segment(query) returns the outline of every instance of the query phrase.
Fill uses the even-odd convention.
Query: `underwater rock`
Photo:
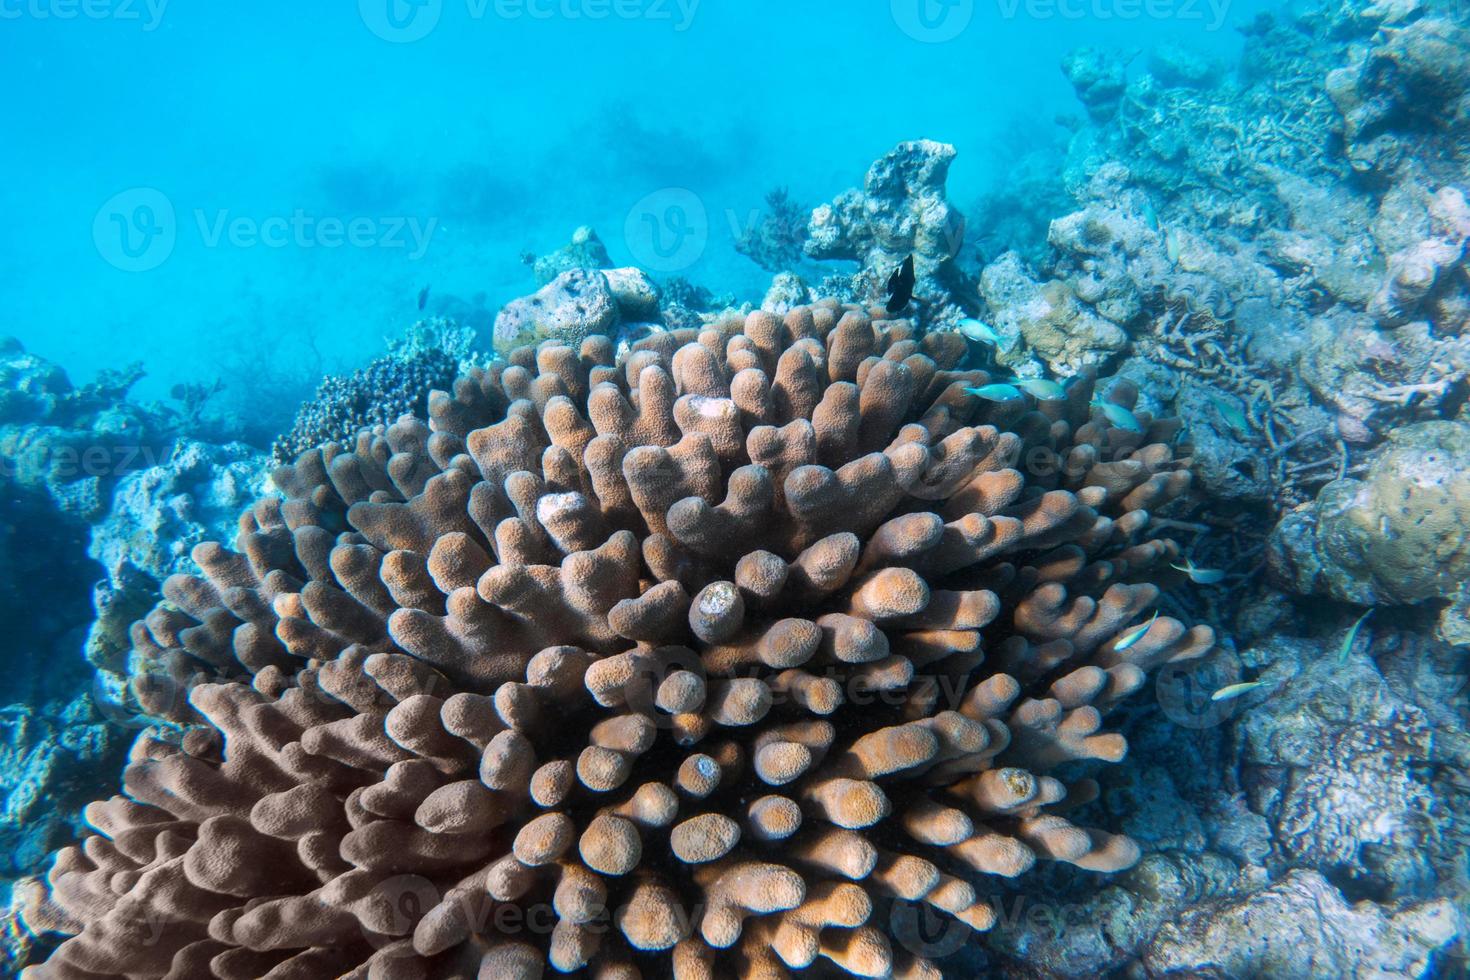
[[[1299,377],[1322,402],[1337,412],[1336,426],[1343,439],[1352,444],[1369,444],[1398,427],[1433,414],[1456,399],[1459,384],[1470,374],[1470,337],[1438,337],[1427,322],[1417,321],[1390,331],[1378,330],[1371,317],[1339,308],[1310,320],[1297,365]]]
[[[1165,43],[1153,48],[1149,53],[1148,70],[1162,85],[1185,87],[1206,87],[1214,83],[1220,74],[1220,66],[1208,58],[1177,44]]]
[[[1456,936],[1459,918],[1452,904],[1444,899],[1422,902],[1388,913],[1367,902],[1351,906],[1321,874],[1311,871],[1292,871],[1286,878],[1248,896],[1200,904],[1164,926],[1140,959],[1143,977],[1183,976],[1228,978],[1269,976],[1275,980],[1311,980],[1322,977],[1351,977],[1380,980],[1428,975],[1436,953],[1446,949]]]
[[[98,585],[94,596],[98,615],[87,638],[86,658],[98,667],[113,672],[123,672],[130,643],[127,630],[158,601],[160,584],[173,574],[197,571],[188,555],[193,547],[207,539],[232,544],[240,511],[264,491],[270,464],[268,457],[242,444],[215,446],[191,440],[179,440],[163,463],[132,474],[118,484],[108,516],[93,527],[88,554],[106,570],[107,579]]]
[[[1459,188],[1441,188],[1430,201],[1427,210],[1431,222],[1427,237],[1405,247],[1389,256],[1387,278],[1369,305],[1369,312],[1385,327],[1398,327],[1415,318],[1432,298],[1435,308],[1427,317],[1446,332],[1457,334],[1465,332],[1466,314],[1470,307],[1470,279],[1465,271],[1466,246],[1470,236],[1470,206]]]
[[[1094,980],[1126,967],[1168,919],[1213,897],[1234,894],[1240,889],[1240,873],[1229,860],[1217,854],[1157,852],[1145,855],[1139,863],[1099,890],[1075,894],[1058,889],[1004,895],[998,899],[998,924],[985,937],[986,957],[981,951],[955,959],[969,968],[955,976],[1002,976],[1012,980]]]
[[[1059,376],[1068,377],[1102,364],[1127,347],[1129,337],[1119,326],[1097,314],[1079,299],[1067,283],[1057,280],[1039,284],[1031,275],[1018,255],[1009,253],[986,267],[981,274],[980,291],[989,309],[988,322],[1000,340],[996,350],[996,362],[1020,374],[1039,374],[1038,361]]]
[[[1386,163],[1397,161],[1397,154],[1387,154],[1396,133],[1417,127],[1463,133],[1470,120],[1470,31],[1448,19],[1429,17],[1380,33],[1376,45],[1361,52],[1352,64],[1330,72],[1324,86],[1342,117],[1348,152],[1354,168],[1362,171],[1387,170]]]
[[[493,339],[495,350],[503,356],[519,346],[551,340],[576,346],[591,335],[615,336],[623,325],[660,321],[660,290],[641,270],[629,268],[600,270],[572,269],[562,273],[533,295],[514,300],[505,306],[495,320]]]
[[[807,256],[821,260],[847,260],[859,262],[870,283],[882,284],[912,254],[917,278],[914,293],[930,323],[956,319],[974,306],[974,288],[955,260],[964,243],[965,223],[962,212],[946,200],[946,178],[956,152],[952,146],[927,140],[904,142],[869,168],[862,191],[852,189],[812,211],[805,248]],[[855,298],[862,303],[879,300],[877,292]]]
[[[0,880],[35,873],[58,846],[78,839],[81,831],[80,808],[91,794],[89,786],[114,780],[132,733],[108,722],[87,694],[78,694],[69,701],[54,701],[36,705],[16,703],[0,707],[0,810]]]
[[[17,341],[0,341],[0,492],[7,506],[0,526],[0,617],[7,625],[8,668],[0,674],[0,702],[23,699],[34,705],[70,697],[86,684],[88,668],[80,653],[92,610],[91,590],[103,571],[85,555],[91,523],[102,519],[110,508],[114,486],[127,475],[163,457],[176,421],[168,412],[128,401],[127,392],[142,375],[141,367],[102,373],[94,383],[76,388],[58,366],[25,351]]]
[[[1454,774],[1470,762],[1470,742],[1461,719],[1432,716],[1409,698],[1421,701],[1429,689],[1394,687],[1379,670],[1374,658],[1388,654],[1402,660],[1416,641],[1390,626],[1353,628],[1355,618],[1344,616],[1335,630],[1318,640],[1268,639],[1245,655],[1269,681],[1272,693],[1260,706],[1243,714],[1237,726],[1242,784],[1247,787],[1253,809],[1271,821],[1275,864],[1320,871],[1350,898],[1390,902],[1464,887],[1460,872],[1468,787],[1456,787]]]
[[[661,318],[661,290],[643,271],[636,268],[603,268],[600,273],[607,279],[608,286],[618,307],[620,319],[622,323],[659,322]]]
[[[802,278],[793,273],[785,272],[776,275],[761,304],[761,309],[783,317],[793,309],[810,304],[813,298],[809,288]]]
[[[574,231],[570,243],[549,254],[536,258],[533,264],[533,273],[538,287],[547,285],[563,273],[572,270],[604,270],[612,267],[613,263],[604,245],[593,228],[589,226],[581,226]]]
[[[1294,172],[1271,168],[1268,172],[1277,197],[1289,214],[1289,227],[1264,229],[1259,236],[1262,246],[1277,267],[1308,278],[1316,287],[1338,301],[1359,308],[1365,307],[1379,286],[1384,261],[1370,232],[1374,214],[1367,201],[1343,184],[1322,182]]]
[[[1062,63],[1062,70],[1094,122],[1105,123],[1117,113],[1125,89],[1127,64],[1132,60],[1132,54],[1089,47],[1081,47],[1068,53]]]
[[[1248,417],[1247,407],[1237,395],[1186,376],[1182,379],[1176,404],[1179,417],[1185,422],[1192,448],[1192,469],[1202,490],[1214,500],[1259,503],[1268,503],[1275,499],[1276,491],[1271,478],[1269,462],[1264,456],[1262,441],[1249,426],[1242,432],[1237,421]]]
[[[1051,222],[1047,241],[1061,253],[1052,273],[1067,280],[1075,292],[1105,317],[1124,328],[1137,319],[1143,308],[1145,290],[1152,284],[1167,280],[1172,274],[1164,238],[1159,229],[1151,226],[1144,212],[1148,200],[1135,191],[1128,192],[1120,185],[1107,203],[1091,202],[1084,208]],[[1126,182],[1127,170],[1104,168],[1094,179],[1094,186],[1101,182]]]
[[[1324,595],[1361,605],[1414,604],[1438,598],[1461,602],[1470,584],[1470,538],[1463,529],[1470,526],[1470,423],[1446,421],[1420,423],[1395,430],[1363,478],[1339,480],[1325,486],[1312,506],[1286,516],[1272,536],[1269,553],[1271,573],[1283,586],[1305,595]]]
[[[512,301],[497,315],[493,332],[493,347],[502,356],[519,346],[551,339],[576,345],[591,334],[614,335],[621,321],[621,315],[607,277],[597,270],[572,269],[562,273],[533,295]]]

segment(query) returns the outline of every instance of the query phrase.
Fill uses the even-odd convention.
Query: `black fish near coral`
[[[900,266],[889,278],[886,285],[887,299],[886,310],[891,314],[901,313],[911,302],[916,279],[914,257],[910,254]]]

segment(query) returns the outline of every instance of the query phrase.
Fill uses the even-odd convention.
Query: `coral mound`
[[[1149,511],[1185,490],[1189,476],[1169,446],[1179,425],[1138,412],[1143,433],[1110,428],[1085,375],[1060,400],[987,402],[964,390],[991,379],[958,369],[963,342],[831,303],[650,336],[616,364],[608,338],[521,350],[430,398],[430,422],[411,419],[308,454],[276,475],[286,499],[265,499],[242,518],[241,555],[203,544],[194,553],[206,577],[169,579],[165,603],[134,629],[138,697],[152,712],[198,723],[178,740],[140,736],[120,795],[87,810],[97,836],[59,854],[47,880],[24,884],[29,925],[72,935],[28,977],[529,977],[590,966],[597,976],[770,977],[814,965],[861,976],[937,977],[920,937],[901,928],[921,908],[982,931],[995,919],[983,882],[1026,872],[1038,859],[1115,872],[1138,859],[1131,840],[1073,824],[1062,814],[1097,791],[1068,761],[1122,759],[1124,739],[1101,729],[1102,712],[1142,685],[1148,667],[1206,654],[1214,636],[1160,616],[1139,632],[1158,590],[1145,579],[1178,549],[1147,537]],[[1107,397],[1129,408],[1136,392],[1116,384]]]

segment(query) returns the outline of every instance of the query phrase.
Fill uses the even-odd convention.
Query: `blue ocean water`
[[[773,186],[810,205],[860,183],[867,164],[902,139],[933,138],[958,146],[950,196],[962,205],[1005,178],[1020,154],[1061,138],[1053,117],[1079,110],[1058,63],[1076,45],[1142,49],[1170,40],[1222,58],[1239,48],[1234,28],[1265,4],[1235,0],[1154,0],[1162,17],[1129,0],[916,0],[786,3],[770,0],[365,0],[360,4],[306,5],[267,0],[247,6],[135,0],[7,0],[0,28],[0,76],[9,92],[0,160],[0,244],[10,332],[78,377],[140,359],[150,374],[137,391],[158,398],[177,383],[264,369],[318,371],[358,365],[410,320],[421,287],[468,298],[484,293],[492,310],[532,285],[518,254],[556,249],[578,225],[594,225],[619,263],[637,260],[623,233],[631,211],[667,188],[689,189],[708,211],[709,241],[683,273],[716,292],[758,297],[770,277],[733,251],[733,242]]]

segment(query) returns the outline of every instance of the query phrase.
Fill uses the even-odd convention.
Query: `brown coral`
[[[429,424],[413,419],[307,455],[277,475],[285,500],[266,499],[243,517],[238,554],[204,545],[195,554],[205,576],[170,580],[165,603],[134,630],[138,699],[153,712],[198,724],[175,742],[150,733],[137,742],[121,795],[88,808],[95,835],[58,855],[48,882],[24,885],[30,925],[72,935],[30,977],[518,977],[591,965],[598,976],[778,976],[823,961],[856,976],[937,976],[937,966],[891,943],[885,928],[893,903],[926,905],[981,931],[995,918],[983,892],[985,875],[1020,875],[1042,858],[1110,872],[1137,859],[1131,841],[1070,823],[1060,812],[1095,790],[1050,774],[1069,759],[1120,760],[1124,739],[1101,729],[1103,711],[1141,685],[1148,667],[1205,653],[1212,635],[1161,617],[1125,651],[1117,643],[1157,597],[1147,570],[1176,551],[1146,537],[1148,511],[1184,490],[1188,476],[1165,444],[1176,427],[1144,417],[1149,439],[1106,426],[1085,377],[1063,399],[1026,407],[967,395],[984,373],[959,371],[952,334],[918,339],[907,324],[831,304],[650,337],[618,364],[606,339],[528,349],[432,398]]]

